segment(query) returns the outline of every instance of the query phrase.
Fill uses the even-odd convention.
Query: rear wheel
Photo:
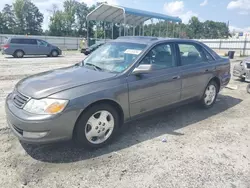
[[[216,100],[219,89],[217,83],[213,81],[211,81],[207,86],[204,92],[203,96],[201,100],[201,103],[202,107],[207,108],[209,108],[213,106]]]
[[[103,146],[110,142],[113,139],[117,132],[119,125],[119,118],[118,114],[115,109],[111,105],[107,104],[98,104],[91,107],[85,112],[84,112],[80,118],[77,122],[74,132],[74,139],[78,145],[82,146],[86,148],[98,148]]]
[[[52,50],[51,55],[53,57],[57,57],[59,54],[57,50]]]
[[[21,50],[16,50],[14,54],[14,57],[18,58],[22,58],[24,56],[24,52]]]

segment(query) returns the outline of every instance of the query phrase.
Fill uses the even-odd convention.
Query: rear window
[[[203,42],[202,44],[207,51],[217,60],[221,58],[218,54],[205,44]]]
[[[13,38],[12,40],[11,38],[11,43],[14,44],[29,44],[36,45],[37,43],[38,42],[34,39],[23,39]]]

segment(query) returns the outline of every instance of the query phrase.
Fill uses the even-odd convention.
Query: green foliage
[[[6,4],[3,9],[2,12],[2,23],[1,21],[2,28],[2,32],[0,33],[14,34],[16,29],[15,15],[14,14],[13,7],[10,5]]]
[[[13,6],[6,4],[3,10],[2,11],[4,16],[3,19],[3,23],[5,24],[5,28],[4,33],[9,34],[28,34],[37,35],[42,34],[43,30],[42,32],[43,15],[35,5],[29,0],[16,0],[13,4]]]

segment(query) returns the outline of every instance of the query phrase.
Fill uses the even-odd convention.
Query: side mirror
[[[153,69],[153,68],[152,64],[147,64],[143,65],[144,64],[140,65],[134,69],[132,73],[135,75],[141,74],[145,74],[150,73]]]

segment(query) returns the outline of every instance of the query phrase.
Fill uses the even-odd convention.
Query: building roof
[[[178,17],[174,17],[162,14],[147,11],[119,6],[110,5],[106,4],[102,4],[99,6],[87,15],[87,20],[90,21],[90,20],[103,21],[115,23],[124,23],[131,25],[135,25],[133,26],[139,25],[148,20],[153,18],[167,21],[176,22],[182,22],[182,20]],[[124,17],[125,15],[125,19],[124,21]]]

